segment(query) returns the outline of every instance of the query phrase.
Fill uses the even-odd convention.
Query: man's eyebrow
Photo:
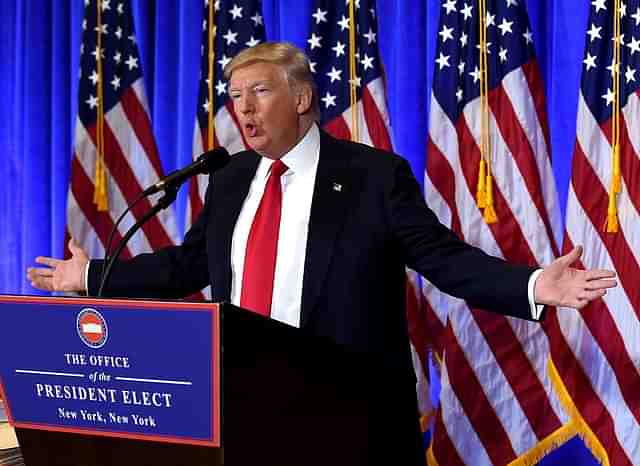
[[[234,90],[240,90],[243,88],[251,88],[255,87],[259,85],[265,85],[265,84],[269,85],[273,83],[273,80],[269,79],[261,79],[263,80],[259,80],[252,82],[246,86],[230,86],[229,91]]]

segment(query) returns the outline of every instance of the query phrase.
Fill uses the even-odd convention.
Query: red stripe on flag
[[[519,225],[514,216],[509,205],[504,198],[496,183],[494,183],[493,188],[494,205],[498,218],[498,222],[488,225],[505,259],[534,266],[538,265],[535,256],[532,252]],[[480,152],[464,118],[460,118],[456,126],[461,147],[465,147],[465,151],[461,155],[461,166],[463,174],[470,192],[475,193],[478,181],[479,171]]]
[[[520,342],[506,318],[474,311],[473,315],[481,331],[492,350],[501,369],[538,438],[542,439],[560,427],[561,423],[555,414],[547,396],[546,392]],[[538,265],[535,257],[531,251],[523,233],[498,187],[494,184],[494,200],[499,222],[494,224],[488,225],[504,257],[508,260],[516,262],[525,262],[531,265]],[[465,161],[461,165],[470,190],[477,185],[478,171],[471,168],[479,166],[480,154],[464,119],[460,119],[458,126],[460,143],[465,147]]]
[[[640,422],[640,406],[637,402],[637,389],[640,385],[640,376],[631,357],[628,353],[622,337],[619,333],[609,312],[601,310],[593,315],[582,310],[581,314],[615,374],[622,394],[635,418]],[[640,291],[634,278],[639,276],[640,273],[621,231],[615,235],[604,233],[600,227],[597,231],[601,241],[609,252],[621,283],[627,293],[631,303],[638,303],[640,298]],[[578,197],[579,202],[594,226],[594,218],[600,218],[603,202],[598,201],[605,193],[578,145],[574,154],[574,173],[572,181],[576,192],[588,192],[589,195]],[[578,179],[583,185],[580,191],[575,187]],[[606,308],[603,302],[599,299],[601,308]],[[636,307],[635,312],[637,318],[640,310]],[[603,205],[605,213],[607,206]],[[588,191],[583,190],[588,187]]]
[[[473,369],[470,365],[462,348],[450,328],[452,324],[448,324],[448,333],[452,336],[447,339],[445,360],[452,389],[456,395],[466,414],[468,419],[486,450],[489,457],[494,464],[507,464],[515,458],[516,454],[502,423],[498,417],[485,393],[482,385]]]
[[[544,324],[550,337],[552,359],[573,402],[590,428],[601,442],[611,458],[615,458],[617,466],[632,466],[616,435],[613,419],[606,407],[593,389],[591,382],[585,373],[580,362],[576,358],[572,349],[566,342],[560,328],[555,309],[550,309]],[[565,237],[564,243],[570,250],[572,247],[569,240]]]
[[[104,136],[105,162],[113,179],[119,187],[126,201],[130,206],[142,191],[137,179],[134,174],[115,137],[108,124],[104,124]],[[142,228],[151,246],[155,250],[173,244],[164,227],[157,216],[154,216],[145,223]],[[144,199],[133,207],[132,212],[137,220],[141,217],[152,208],[148,199]],[[95,125],[90,126],[87,131],[95,144]]]
[[[368,128],[369,133],[373,146],[380,149],[391,151],[392,149],[391,143],[387,127],[383,119],[379,109],[374,99],[369,90],[368,86],[365,86],[362,94],[362,100],[364,115]]]
[[[460,457],[445,428],[442,417],[442,410],[439,408],[435,421],[432,445],[434,457],[437,459],[439,465],[445,466],[465,466],[464,462]]]
[[[323,125],[323,129],[334,137],[338,139],[347,140],[351,140],[351,133],[349,128],[341,115]]]
[[[419,356],[424,374],[429,374],[428,363],[428,348],[432,345],[425,313],[423,312],[424,306],[424,299],[420,299],[421,295],[420,290],[416,290],[413,282],[407,275],[406,284],[406,291],[405,295],[408,329],[410,340]]]
[[[544,135],[548,158],[551,160],[551,149],[548,120],[546,110],[544,92],[544,84],[541,78],[538,62],[534,60],[531,60],[524,64],[521,68],[526,79],[530,94],[531,94],[540,126]]]
[[[138,98],[131,85],[123,93],[120,98],[122,108],[130,124],[131,129],[134,131],[137,137],[156,173],[159,178],[163,178],[163,172],[158,154],[157,147],[153,135],[152,127],[146,110]]]
[[[456,177],[454,171],[446,158],[439,149],[433,142],[430,136],[428,142],[428,156],[426,166],[426,170],[431,182],[447,204],[451,212],[452,223],[450,227],[458,235],[462,236],[461,224],[455,196],[456,182]]]
[[[426,328],[429,334],[429,339],[432,343],[434,351],[442,358],[445,346],[445,332],[446,328],[438,317],[435,311],[427,299],[424,300],[423,310]]]
[[[113,221],[108,212],[101,212],[97,211],[96,206],[92,201],[94,192],[94,186],[92,182],[86,175],[76,155],[75,155],[71,163],[71,181],[70,185],[72,193],[76,202],[82,211],[86,220],[91,226],[104,246],[106,244],[110,233],[113,228]],[[126,259],[131,258],[131,253],[126,246],[122,251],[121,258]],[[123,239],[117,230],[114,235],[114,244],[118,244]]]
[[[624,288],[631,303],[640,303],[640,288],[637,284],[637,279],[640,275],[640,268],[636,261],[622,230],[615,234],[609,234],[605,232],[603,226],[607,215],[608,201],[608,193],[593,170],[579,144],[575,146],[572,182],[576,196],[598,234],[601,242],[605,245],[616,270],[621,284]],[[633,309],[637,318],[640,319],[640,307]],[[577,193],[584,193],[582,196]]]
[[[537,375],[527,355],[523,352],[522,345],[506,318],[485,311],[474,309],[473,315],[485,339],[491,348],[500,367],[538,439],[543,439],[561,427],[562,423],[555,413],[543,385]]]
[[[627,125],[626,120],[622,117],[621,136],[621,153],[620,162],[621,173],[628,191],[629,197],[637,212],[640,212],[640,160],[638,156],[635,152],[629,136],[629,129]]]
[[[555,257],[559,256],[559,249],[555,242],[553,233],[547,213],[543,196],[543,188],[536,160],[536,156],[523,129],[520,124],[512,104],[502,84],[491,92],[489,98],[491,109],[504,140],[525,182],[526,187],[536,207],[539,216],[542,220],[548,237],[550,246]]]

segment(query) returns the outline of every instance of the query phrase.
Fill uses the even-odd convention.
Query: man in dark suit
[[[560,305],[580,308],[615,284],[609,271],[580,271],[569,267],[580,255],[579,247],[542,270],[506,263],[464,243],[442,225],[425,204],[418,185],[406,161],[395,155],[331,137],[317,128],[318,98],[307,58],[294,46],[270,42],[241,52],[225,69],[230,93],[243,134],[252,150],[236,154],[227,166],[212,176],[203,212],[180,245],[117,264],[107,294],[132,297],[180,298],[211,284],[213,301],[227,301],[329,338],[352,349],[370,354],[397,380],[396,417],[388,448],[414,450],[416,459],[402,464],[419,464],[425,460],[419,452],[416,403],[404,307],[406,266],[413,268],[446,293],[468,300],[473,306],[528,319],[540,318],[539,305]],[[27,273],[35,286],[46,289],[96,292],[101,262],[88,260],[85,253],[72,242],[72,259],[36,258],[49,268],[31,268]]]

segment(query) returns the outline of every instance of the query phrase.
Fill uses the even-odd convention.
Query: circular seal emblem
[[[103,317],[97,310],[90,308],[86,308],[81,310],[77,317],[77,331],[80,338],[86,345],[92,348],[101,348],[106,343],[108,336],[108,329],[106,321]]]

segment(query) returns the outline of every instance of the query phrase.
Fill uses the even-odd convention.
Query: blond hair
[[[264,42],[253,47],[247,48],[238,53],[224,68],[224,77],[229,80],[234,70],[256,63],[261,62],[271,63],[282,67],[289,83],[292,88],[301,84],[310,86],[312,93],[312,104],[309,111],[315,120],[319,120],[320,116],[320,110],[317,86],[313,77],[308,59],[304,53],[298,48],[292,44],[284,42]]]

